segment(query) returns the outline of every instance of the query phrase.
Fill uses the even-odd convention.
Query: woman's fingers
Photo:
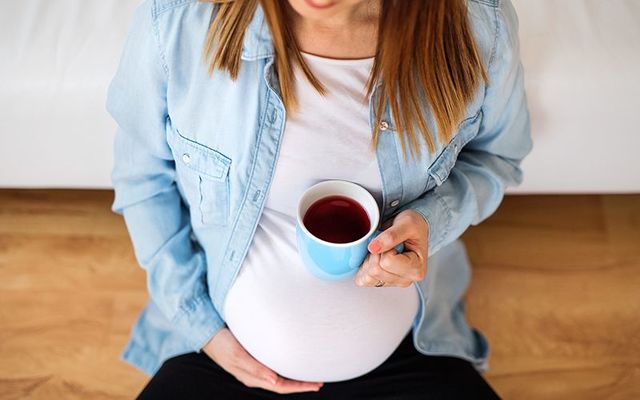
[[[402,277],[411,281],[419,281],[425,278],[426,268],[424,268],[422,259],[418,253],[409,250],[402,253],[395,253],[389,252],[383,253],[380,257],[379,264],[380,268],[392,274],[401,275]]]
[[[379,281],[385,282],[385,287],[407,287],[411,285],[412,281],[407,278],[386,270],[380,265],[381,255],[376,253],[372,254],[369,254],[356,276],[355,281],[358,286],[372,287]]]
[[[270,384],[274,384],[277,382],[278,376],[275,372],[258,361],[243,348],[240,345],[240,354],[238,354],[236,358],[237,366],[244,374]]]
[[[317,391],[322,385],[322,383],[296,381],[283,378],[279,376],[272,370],[257,360],[252,356],[246,350],[237,340],[231,331],[227,328],[223,328],[201,349],[216,363],[222,368],[246,386],[260,388],[279,393],[288,393],[312,391]]]
[[[239,379],[246,385],[252,387],[257,387],[283,394],[290,393],[312,391],[317,391],[322,387],[322,383],[312,382],[297,381],[284,378],[276,374],[275,372],[258,361],[245,350],[244,355],[238,358],[239,375],[243,375],[243,379]]]
[[[273,385],[277,383],[278,376],[275,372],[260,363],[247,353],[247,357],[240,366],[243,372],[248,375],[256,378],[266,383]]]
[[[355,281],[358,286],[374,286],[380,281],[386,282],[384,286],[391,286],[408,287],[411,283],[423,280],[427,272],[427,258],[429,235],[429,225],[425,218],[416,211],[408,209],[397,214],[392,220],[391,225],[370,242],[368,246],[370,253],[357,274]],[[393,248],[399,243],[404,243],[404,251],[399,253]]]
[[[268,389],[281,394],[314,391],[318,391],[322,387],[323,383],[300,381],[292,380],[285,378],[279,376],[276,384],[266,388]]]

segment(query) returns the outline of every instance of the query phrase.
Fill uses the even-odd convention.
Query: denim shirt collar
[[[252,61],[264,58],[272,57],[274,53],[272,38],[262,7],[258,4],[254,15],[245,34],[241,55],[241,59],[248,61]]]

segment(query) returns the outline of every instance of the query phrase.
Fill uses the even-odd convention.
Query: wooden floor
[[[508,196],[497,213],[479,226],[470,228],[463,237],[474,265],[473,282],[468,297],[468,314],[472,323],[484,331],[492,345],[491,369],[486,377],[505,399],[640,399],[640,195],[615,196]],[[132,399],[146,382],[147,377],[119,359],[132,323],[146,299],[144,273],[136,265],[122,219],[109,211],[113,193],[105,191],[0,191],[0,399]]]

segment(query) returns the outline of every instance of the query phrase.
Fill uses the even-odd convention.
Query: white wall
[[[640,192],[640,16],[640,0],[514,0],[520,19],[522,53],[535,142],[535,149],[523,163],[526,175],[525,183],[515,192]]]
[[[0,130],[0,187],[109,187],[110,179],[112,137],[116,127],[104,107],[107,86],[115,71],[134,8],[138,2],[130,0],[21,0],[0,2]]]

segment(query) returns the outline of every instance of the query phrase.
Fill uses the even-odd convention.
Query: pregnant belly
[[[299,260],[294,245],[277,246],[279,251],[274,251],[273,241],[262,247],[260,241],[264,239],[257,233],[253,245],[225,299],[224,318],[229,328],[246,350],[255,358],[284,377],[298,380],[327,382],[347,380],[367,373],[383,363],[393,352],[411,328],[419,306],[419,296],[415,285],[405,288],[376,288],[356,286],[353,279],[338,282],[324,281],[311,274]]]

